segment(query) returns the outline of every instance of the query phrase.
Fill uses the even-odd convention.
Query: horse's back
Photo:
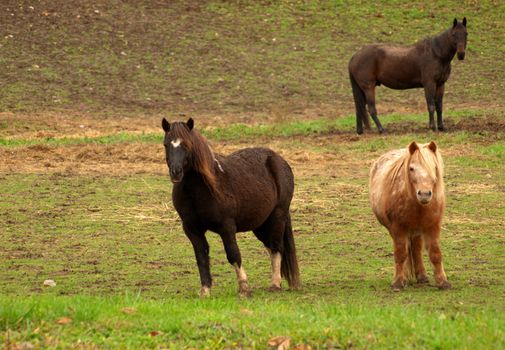
[[[287,216],[294,191],[294,177],[290,165],[278,154],[269,148],[246,148],[235,152],[221,159],[226,181],[223,185],[223,190],[228,192],[235,200],[237,204],[237,224],[239,231],[252,229],[258,222],[262,223],[271,213],[275,208],[284,211]]]
[[[355,54],[351,59],[349,63],[349,70],[355,79],[362,88],[366,88],[365,85],[384,85],[390,88],[397,89],[408,89],[422,86],[421,81],[421,74],[418,63],[419,55],[417,46],[406,46],[386,44],[371,44],[364,47]]]
[[[388,222],[386,210],[389,203],[385,202],[385,199],[392,198],[388,192],[390,188],[387,184],[391,182],[391,170],[398,160],[406,155],[407,151],[406,149],[396,149],[388,152],[380,156],[373,164],[370,170],[369,181],[369,197],[373,212],[381,223],[385,226],[388,226]],[[397,186],[399,187],[402,185],[398,183]]]

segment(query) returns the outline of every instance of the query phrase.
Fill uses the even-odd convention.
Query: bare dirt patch
[[[60,146],[39,145],[17,148],[0,148],[0,173],[49,173],[76,174],[106,174],[111,176],[141,173],[166,174],[166,168],[162,145],[147,143],[122,143],[110,145],[87,144]],[[330,149],[338,150],[338,145],[382,137],[412,133],[427,133],[427,125],[409,122],[399,122],[388,125],[386,134],[380,136],[374,128],[363,135],[359,136],[352,130],[332,130],[326,133],[316,135],[272,138],[266,137],[242,140],[211,142],[217,153],[228,154],[243,147],[262,146],[274,148],[291,163],[299,175],[315,175],[323,173],[329,176],[354,176],[377,155],[370,153],[370,159],[347,159],[344,153],[327,151]],[[0,130],[0,134],[9,135],[16,138],[27,139],[46,137],[94,137],[114,134],[119,132],[140,133],[161,133],[160,126],[161,115],[109,118],[101,119],[97,117],[76,114],[68,115],[47,113],[27,115],[18,115],[4,113],[0,116],[10,127]],[[449,133],[464,131],[471,133],[487,133],[486,140],[492,141],[503,137],[505,130],[505,119],[492,114],[487,116],[462,118],[455,122],[450,118],[445,121]],[[261,122],[275,122],[298,118],[303,119],[326,114],[328,110],[323,107],[318,111],[310,110],[304,116],[277,114],[249,115],[245,114],[239,117],[228,115],[219,116],[208,115],[196,120],[201,128],[209,128],[240,122],[251,125]],[[171,120],[183,120],[188,116],[178,115]],[[307,144],[320,151],[309,150]],[[469,152],[460,148],[457,152]]]

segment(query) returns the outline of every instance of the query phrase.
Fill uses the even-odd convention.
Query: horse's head
[[[426,145],[419,145],[415,142],[412,142],[408,147],[410,155],[408,164],[409,180],[418,202],[423,205],[425,205],[429,203],[433,197],[435,188],[437,181],[437,164],[433,161],[436,157],[437,146],[433,141]]]
[[[185,173],[189,170],[192,164],[192,157],[191,144],[189,137],[194,124],[193,119],[190,118],[186,123],[182,122],[178,122],[170,124],[164,117],[162,123],[162,127],[165,132],[164,143],[166,160],[169,170],[170,179],[175,183],[181,181]]]
[[[463,60],[465,56],[465,52],[467,43],[467,32],[466,23],[467,25],[466,17],[464,17],[462,22],[458,22],[456,17],[453,22],[453,26],[450,31],[452,42],[456,49],[458,59]]]

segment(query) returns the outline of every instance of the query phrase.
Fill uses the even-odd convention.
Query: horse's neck
[[[436,36],[432,38],[431,43],[433,51],[438,58],[444,62],[451,62],[456,53],[456,48],[451,45],[450,38],[450,30],[447,30]]]

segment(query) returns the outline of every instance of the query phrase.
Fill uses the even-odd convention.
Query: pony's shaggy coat
[[[428,248],[430,259],[434,267],[437,285],[441,288],[449,287],[442,264],[442,257],[439,246],[440,227],[443,213],[445,208],[444,175],[444,165],[438,148],[434,142],[422,146],[413,142],[405,149],[395,150],[382,155],[372,166],[370,171],[369,192],[370,202],[374,213],[381,224],[387,228],[394,242],[394,249],[396,269],[393,289],[401,289],[405,286],[407,279],[415,277],[420,283],[428,281],[422,259],[422,253],[423,243]]]
[[[249,292],[247,279],[236,240],[236,232],[252,231],[270,252],[272,261],[272,289],[280,289],[280,274],[287,279],[290,287],[295,288],[299,286],[299,272],[289,210],[294,190],[294,178],[290,167],[286,161],[272,150],[264,148],[246,148],[226,156],[214,154],[204,137],[193,127],[193,120],[189,119],[187,123],[179,122],[171,124],[163,118],[162,124],[165,134],[166,161],[174,184],[172,194],[173,203],[182,221],[184,231],[193,245],[201,280],[201,295],[208,295],[212,284],[209,260],[209,246],[205,236],[208,229],[221,235],[228,260],[235,268],[239,285],[239,292],[246,296]],[[181,140],[177,148],[171,142]]]

